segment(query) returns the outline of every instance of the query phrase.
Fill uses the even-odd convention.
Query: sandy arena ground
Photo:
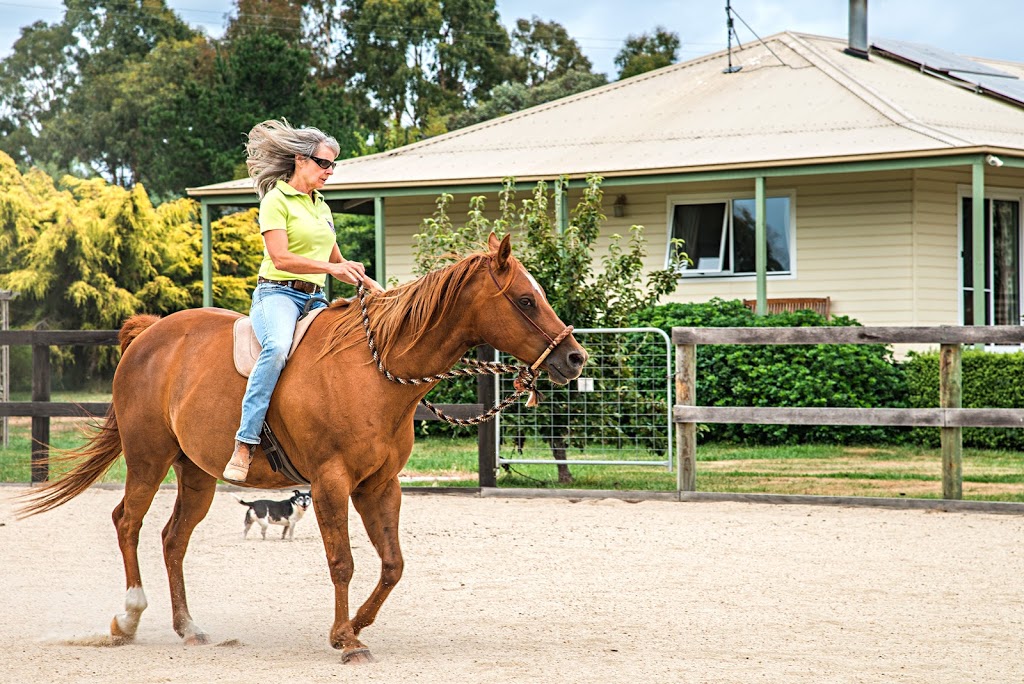
[[[191,613],[218,645],[185,648],[173,632],[159,534],[173,504],[174,490],[160,490],[143,530],[140,553],[149,608],[143,616],[136,644],[105,647],[109,621],[124,605],[122,564],[109,514],[122,496],[118,490],[93,488],[60,509],[23,521],[14,521],[11,497],[24,488],[0,487],[0,565],[3,573],[0,681],[13,683],[126,682],[252,683],[257,682],[623,682],[794,683],[897,682],[1024,682],[1024,516],[760,504],[541,500],[406,494],[403,506],[404,578],[364,637],[378,662],[364,667],[345,666],[327,643],[333,595],[316,520],[310,514],[297,525],[294,542],[279,540],[280,528],[271,528],[265,542],[256,527],[242,540],[243,509],[227,491],[219,491],[208,518],[197,528],[186,563]],[[364,600],[377,577],[378,561],[358,522],[354,522],[354,606]]]

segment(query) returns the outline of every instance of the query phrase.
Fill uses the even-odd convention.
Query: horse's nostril
[[[581,368],[586,363],[587,355],[583,352],[573,352],[569,354],[568,359],[569,364],[575,369]]]

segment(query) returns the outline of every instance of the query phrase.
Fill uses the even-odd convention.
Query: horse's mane
[[[408,351],[450,314],[463,289],[479,269],[488,267],[491,255],[486,253],[475,253],[454,264],[429,273],[405,285],[367,297],[367,308],[375,344],[381,360],[386,367],[391,355],[400,355]],[[329,323],[320,357],[341,351],[359,343],[366,344],[361,308],[356,301]],[[509,266],[518,263],[513,257],[509,256]],[[340,303],[334,302],[330,308],[340,307]]]

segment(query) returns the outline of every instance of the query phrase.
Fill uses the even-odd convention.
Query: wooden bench
[[[823,316],[827,321],[830,317],[830,297],[817,298],[811,297],[799,297],[795,298],[767,298],[767,314],[774,314],[804,310],[811,310]],[[742,304],[752,311],[756,311],[757,299],[744,299]]]

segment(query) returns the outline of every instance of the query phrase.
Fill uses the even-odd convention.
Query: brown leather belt
[[[300,280],[272,280],[258,275],[258,283],[268,283],[286,286],[292,289],[308,294],[319,294],[323,292],[323,288],[311,282]]]

